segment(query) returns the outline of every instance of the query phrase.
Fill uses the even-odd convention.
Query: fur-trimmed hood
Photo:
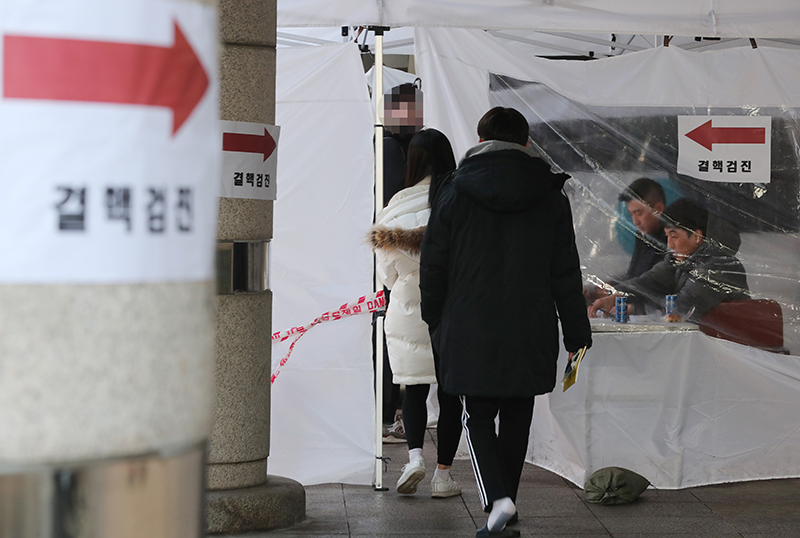
[[[387,251],[402,250],[417,255],[420,251],[420,247],[426,227],[422,226],[414,229],[389,228],[379,225],[375,225],[370,228],[367,239],[373,249],[381,249]]]

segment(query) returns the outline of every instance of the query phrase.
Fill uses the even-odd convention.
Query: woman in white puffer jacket
[[[445,135],[434,129],[426,129],[417,133],[409,144],[407,163],[406,188],[397,193],[379,215],[376,224],[370,231],[369,240],[376,252],[378,276],[391,293],[385,320],[386,341],[394,383],[406,385],[403,403],[403,419],[409,451],[409,459],[397,484],[397,491],[402,494],[414,494],[426,471],[422,451],[427,419],[426,401],[430,385],[436,382],[436,368],[427,325],[420,317],[419,260],[420,246],[430,214],[430,203],[441,180],[456,167],[451,146]],[[449,395],[438,389],[440,411],[437,427],[437,468],[431,483],[431,497],[448,497],[461,494],[461,489],[449,473],[460,440],[462,406],[457,396]]]

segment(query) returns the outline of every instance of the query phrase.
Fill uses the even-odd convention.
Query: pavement
[[[518,495],[519,529],[522,537],[639,538],[691,537],[696,538],[800,538],[800,479],[783,479],[705,486],[674,491],[649,489],[630,505],[607,506],[585,503],[582,490],[558,475],[526,463]],[[383,482],[389,491],[375,491],[372,486],[325,484],[306,487],[306,521],[287,529],[238,535],[257,538],[389,536],[393,538],[474,537],[476,530],[484,525],[487,517],[480,507],[475,480],[469,460],[456,460],[451,473],[463,490],[462,495],[445,499],[430,499],[430,483],[435,465],[435,431],[428,430],[424,451],[428,472],[415,495],[400,495],[393,489],[408,456],[406,444],[384,444],[384,456],[392,458]]]

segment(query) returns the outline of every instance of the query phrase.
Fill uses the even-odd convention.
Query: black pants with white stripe
[[[464,408],[463,422],[466,429],[469,448],[483,510],[490,511],[493,501],[508,496],[516,503],[517,492],[527,450],[530,429],[533,413],[534,397],[510,398],[497,398],[470,396],[461,396],[462,404]],[[499,416],[499,428],[495,429],[495,417]]]

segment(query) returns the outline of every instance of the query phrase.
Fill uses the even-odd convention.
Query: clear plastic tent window
[[[699,305],[704,315],[695,320],[706,333],[773,351],[800,354],[800,244],[797,233],[800,228],[800,145],[800,126],[797,109],[785,107],[652,107],[589,106],[567,99],[544,84],[490,74],[490,105],[512,107],[523,113],[529,121],[531,142],[552,166],[573,176],[565,188],[572,204],[578,246],[587,285],[613,285],[624,282],[638,232],[628,213],[628,204],[618,197],[634,180],[647,176],[663,186],[668,204],[682,197],[696,203],[709,212],[705,243],[714,247],[717,256],[729,260],[704,274],[693,274],[689,277],[704,279],[725,305],[709,311],[709,304]],[[693,116],[767,118],[769,151],[767,180],[742,182],[742,165],[748,158],[708,159],[708,170],[720,174],[711,181],[678,172],[679,148],[679,117]],[[637,314],[659,320],[665,315],[663,289],[650,293],[637,289],[642,305]],[[743,265],[747,285],[736,284],[744,280],[726,277],[725,273],[742,272]],[[740,174],[730,176],[736,181],[723,181],[734,165]],[[749,297],[758,301],[746,303],[731,300]],[[698,161],[698,173],[706,164]]]

